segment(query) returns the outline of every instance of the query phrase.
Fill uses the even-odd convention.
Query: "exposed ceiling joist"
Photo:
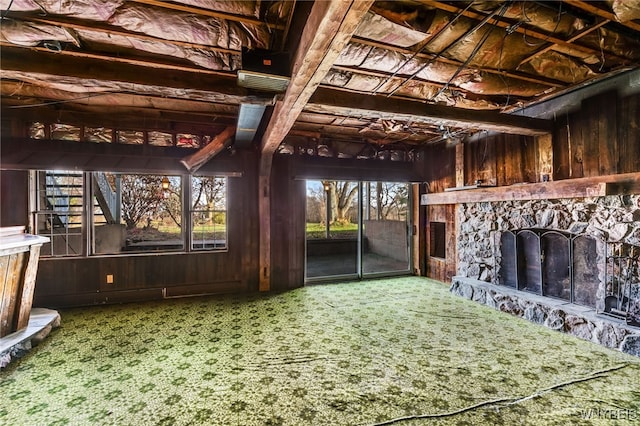
[[[342,140],[359,141],[363,142],[367,139],[371,138],[382,139],[389,143],[393,142],[406,141],[416,143],[424,142],[432,139],[438,135],[430,133],[424,132],[409,136],[407,136],[403,133],[393,134],[395,133],[386,133],[381,130],[374,130],[366,128],[359,128],[347,126],[331,125],[323,125],[320,127],[306,123],[296,123],[295,127],[290,131],[289,136],[299,136],[311,138],[318,134],[330,140]],[[314,132],[317,128],[321,132]]]
[[[265,131],[262,141],[262,151],[268,155],[274,153],[295,122],[298,116],[335,61],[349,41],[362,18],[366,13],[373,2],[372,0],[343,2],[337,1],[315,2],[308,18],[295,55],[291,81],[282,101],[277,102],[274,113]]]
[[[614,13],[604,10],[590,2],[579,0],[564,0],[564,2],[570,5],[608,20],[617,22],[631,29],[636,31],[640,31],[640,24],[631,20],[632,21],[620,22]]]
[[[566,41],[572,42],[577,40],[596,30],[612,21],[601,19],[595,24],[587,27],[582,30],[577,34]],[[540,49],[521,61],[518,67],[530,61],[538,56],[543,54],[553,49],[554,45],[553,43],[549,43],[547,46]]]
[[[4,118],[9,119],[15,116],[22,122],[58,123],[79,126],[101,127],[122,130],[149,131],[158,131],[172,133],[185,133],[205,135],[215,134],[221,126],[227,126],[235,123],[235,117],[224,117],[186,113],[144,110],[135,108],[111,108],[111,112],[107,115],[101,112],[102,108],[79,108],[74,105],[67,105],[57,108],[53,105],[13,110],[5,106],[2,112]]]
[[[486,67],[473,66],[472,68],[476,70],[512,78],[519,80],[556,87],[566,87],[567,83],[541,76],[534,77],[517,72],[502,70]],[[359,37],[353,37],[351,41],[361,44],[410,55],[414,54],[412,50],[388,44]],[[417,53],[415,57],[431,61],[444,63],[457,66],[461,66],[463,62],[440,56],[436,58],[436,55],[427,53]]]
[[[525,25],[513,26],[514,23],[504,19],[496,19],[494,25],[501,28],[508,29],[513,29],[513,31],[520,33],[531,39],[536,39],[545,42],[550,42],[557,45],[585,53],[590,54],[594,54],[598,57],[604,54],[605,57],[619,61],[623,63],[628,63],[627,59],[606,51],[602,52],[600,50],[589,47],[558,38],[549,33],[542,32]],[[457,13],[462,11],[463,16],[477,20],[481,20],[485,18],[485,14],[470,10],[465,11],[460,7],[438,1],[428,0],[419,0],[422,4],[453,13]],[[576,2],[580,4],[585,2]]]
[[[53,53],[60,56],[66,56],[76,58],[84,58],[141,66],[152,68],[156,68],[168,70],[183,71],[208,75],[231,76],[235,75],[234,72],[214,70],[210,70],[193,66],[167,62],[162,62],[158,60],[144,59],[137,57],[128,57],[122,54],[116,55],[112,55],[93,53],[71,50],[63,50]],[[28,49],[32,51],[47,53],[51,53],[50,50],[44,47],[25,47],[22,49]],[[15,48],[16,45],[0,41],[0,46]]]
[[[91,97],[81,96],[77,93],[61,90],[45,88],[41,86],[24,82],[2,80],[0,87],[0,94],[3,98],[3,106],[7,104],[9,109],[29,108],[36,104],[45,106],[59,104],[89,105],[113,108],[122,107],[138,108],[142,110],[156,110],[168,112],[187,112],[194,115],[221,116],[233,118],[237,115],[238,107],[233,105],[195,100],[179,99],[157,96],[141,95],[133,93],[105,93],[100,96]]]
[[[65,17],[56,17],[50,16],[44,17],[38,16],[10,14],[11,19],[16,19],[25,22],[32,22],[42,24],[57,26],[74,30],[83,30],[103,33],[106,34],[126,37],[130,37],[141,40],[170,44],[183,47],[201,49],[223,53],[239,55],[241,51],[220,47],[196,43],[177,40],[171,40],[137,32],[125,30],[121,28],[99,22],[87,21]]]
[[[176,3],[158,0],[133,0],[135,2],[152,6],[183,12],[210,17],[247,24],[258,25],[263,25],[273,29],[284,29],[285,25],[264,22],[256,18],[246,16],[238,15],[216,11],[183,4]]]
[[[454,127],[472,130],[481,129],[521,135],[542,135],[550,132],[554,126],[552,121],[486,111],[473,110],[394,99],[383,96],[364,95],[355,93],[348,97],[343,96],[341,92],[325,88],[321,88],[312,96],[305,110],[307,111],[355,117],[366,117],[372,119],[393,119],[403,121],[426,123],[448,127]]]
[[[246,90],[237,86],[235,75],[216,75],[184,70],[170,70],[146,67],[135,64],[114,62],[107,58],[71,57],[52,52],[12,47],[2,47],[2,78],[11,78],[11,71],[23,72],[36,79],[39,73],[43,76],[51,76],[52,81],[60,80],[60,75],[82,80],[125,83],[160,88],[170,88],[182,90],[186,93],[201,92],[204,98],[209,96],[212,100],[217,99],[221,102],[239,103],[249,98]],[[127,92],[124,88],[118,91]],[[137,85],[135,89],[143,89]],[[118,84],[111,84],[112,88]]]

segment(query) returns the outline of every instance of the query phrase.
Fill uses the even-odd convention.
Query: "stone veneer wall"
[[[486,202],[459,204],[457,214],[457,248],[458,258],[457,275],[497,284],[501,257],[500,252],[500,236],[502,232],[527,228],[541,228],[565,231],[579,235],[589,235],[599,241],[623,242],[640,246],[640,194],[585,198],[518,201]]]

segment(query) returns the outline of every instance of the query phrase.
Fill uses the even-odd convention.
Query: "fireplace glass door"
[[[596,240],[588,235],[576,236],[561,231],[534,229],[523,229],[523,230],[503,232],[500,236],[500,268],[498,280],[500,284],[520,290],[597,309],[596,302],[600,279],[598,266],[599,260]]]
[[[518,248],[518,289],[536,294],[540,294],[542,281],[541,270],[541,264],[540,241],[537,234],[528,230],[518,232],[516,244]]]
[[[542,277],[542,295],[570,301],[571,297],[570,251],[570,241],[565,235],[552,231],[542,234],[540,239],[541,251]]]
[[[501,256],[499,278],[498,277],[500,285],[509,286],[507,287],[517,288],[518,279],[517,270],[516,241],[516,235],[512,232],[503,232],[500,238]]]
[[[597,292],[599,284],[598,268],[593,266],[598,264],[597,245],[596,241],[593,237],[587,236],[578,236],[573,241],[573,263],[574,303],[592,308],[596,308]]]

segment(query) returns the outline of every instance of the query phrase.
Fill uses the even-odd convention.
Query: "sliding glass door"
[[[355,278],[359,276],[359,210],[358,206],[359,194],[359,183],[346,181],[307,181],[306,256],[306,278],[310,280],[329,277]]]
[[[363,187],[362,258],[362,274],[372,274],[408,271],[409,265],[409,246],[408,223],[409,202],[408,195],[408,185],[403,183],[375,182],[364,182]]]
[[[306,281],[328,280],[358,278],[369,275],[381,275],[409,272],[409,238],[408,234],[409,206],[409,197],[408,184],[381,182],[364,182],[321,180],[308,180],[307,185],[306,216],[306,266],[305,275]]]

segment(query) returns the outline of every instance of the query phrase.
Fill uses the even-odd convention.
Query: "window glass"
[[[191,248],[194,250],[213,249],[225,249],[227,245],[227,179],[223,177],[194,177],[192,179],[191,191],[192,195],[191,210],[191,220],[192,224],[191,239]]]
[[[81,172],[67,171],[37,171],[36,176],[36,209],[34,216],[36,234],[49,237],[51,241],[43,245],[41,249],[41,256],[45,257],[52,256],[79,256],[84,254],[83,221],[83,176]]]
[[[99,254],[130,252],[176,250],[184,250],[184,241],[182,227],[182,185],[180,176],[172,176],[137,174],[119,174],[95,172],[93,176],[94,204],[94,253]]]
[[[42,256],[74,256],[119,254],[133,252],[149,252],[187,250],[225,250],[227,246],[227,177],[184,177],[177,175],[126,174],[108,172],[40,171],[35,174],[35,189],[36,209],[33,213],[34,225],[37,234],[49,237],[52,241],[41,248]],[[183,205],[183,200],[191,200],[187,205]]]

